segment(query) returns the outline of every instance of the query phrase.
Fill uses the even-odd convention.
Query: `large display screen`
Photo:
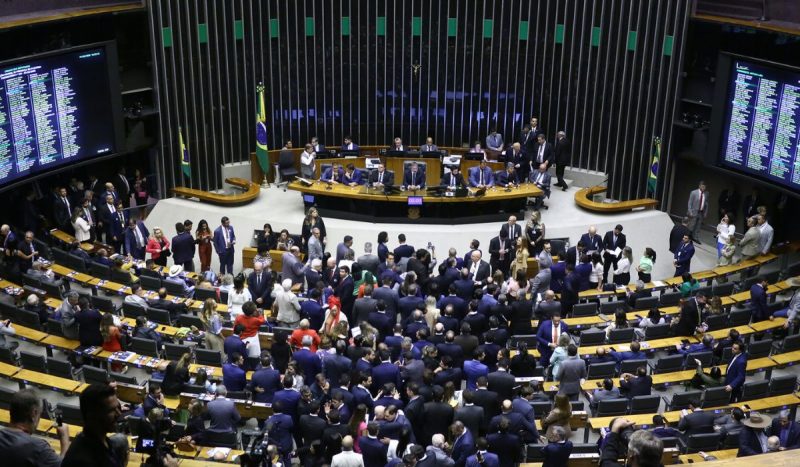
[[[722,75],[727,86],[724,113],[721,124],[718,164],[723,167],[742,172],[796,191],[800,191],[800,160],[798,156],[800,121],[800,72],[791,69],[733,56],[724,56]]]
[[[119,85],[112,72],[116,73],[116,58],[113,43],[105,43],[0,63],[0,187],[6,187],[14,182],[64,165],[77,163],[87,159],[118,152],[120,130]]]

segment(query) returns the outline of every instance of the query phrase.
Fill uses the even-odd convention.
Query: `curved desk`
[[[173,195],[189,198],[196,198],[200,201],[221,205],[232,206],[246,204],[256,199],[260,193],[260,186],[253,182],[240,178],[226,178],[225,182],[243,189],[243,193],[232,195],[216,193],[184,187],[176,187],[172,189]]]
[[[584,188],[575,193],[574,199],[577,205],[592,212],[609,213],[623,212],[638,209],[650,209],[656,207],[658,200],[649,198],[638,199],[613,203],[601,203],[593,201],[591,197],[599,193],[605,192],[607,188],[603,186],[592,186],[594,187]]]
[[[462,222],[487,222],[497,220],[506,220],[510,214],[521,215],[528,197],[542,196],[543,192],[533,184],[524,184],[520,187],[508,190],[500,187],[491,187],[483,196],[475,196],[472,188],[469,195],[465,197],[431,196],[424,189],[417,192],[406,191],[396,194],[386,195],[379,191],[366,188],[362,185],[353,187],[316,181],[308,187],[297,180],[288,184],[288,189],[300,192],[313,198],[304,199],[307,205],[315,204],[325,216],[357,220],[374,221],[379,218],[389,221],[399,221],[410,219],[425,223],[442,223],[451,224],[454,218]],[[421,197],[421,206],[409,206],[409,197]]]

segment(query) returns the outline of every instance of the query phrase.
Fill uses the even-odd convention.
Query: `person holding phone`
[[[15,393],[12,397],[10,405],[10,424],[4,429],[0,431],[0,454],[4,460],[4,465],[15,466],[35,466],[56,467],[60,466],[63,454],[69,449],[70,443],[67,425],[60,425],[55,428],[58,436],[61,456],[56,453],[47,441],[41,438],[33,436],[38,426],[43,410],[42,400],[34,389],[26,388]]]

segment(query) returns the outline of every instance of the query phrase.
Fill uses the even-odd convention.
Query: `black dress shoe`
[[[562,191],[567,191],[568,187],[566,186],[562,186]]]

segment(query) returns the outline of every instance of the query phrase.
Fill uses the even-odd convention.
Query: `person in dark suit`
[[[702,410],[700,401],[696,399],[689,400],[689,408],[687,412],[681,416],[677,429],[682,431],[685,438],[697,434],[701,434],[714,433],[714,421],[716,417],[713,412],[707,412]]]
[[[398,137],[394,137],[393,144],[387,149],[390,151],[402,152],[406,152],[410,149],[402,143],[402,139]]]
[[[550,186],[551,188],[551,175],[546,172],[547,168],[545,164],[539,164],[537,170],[531,170],[529,177],[529,181],[543,191],[544,195],[543,197],[537,197],[534,204],[533,208],[538,210],[542,208],[545,198],[549,198],[551,193]]]
[[[382,163],[378,165],[377,170],[372,171],[369,176],[369,185],[379,187],[386,186],[390,186],[394,185],[394,174],[386,170],[384,164]]]
[[[394,255],[394,259],[395,263],[399,263],[403,258],[410,258],[415,255],[415,250],[413,246],[406,244],[406,236],[402,233],[398,235],[398,239],[399,245],[393,251]]]
[[[372,392],[376,393],[388,383],[392,383],[397,388],[401,387],[402,383],[399,365],[395,365],[391,360],[390,352],[387,350],[379,350],[378,353],[381,363],[372,368]]]
[[[195,243],[191,233],[185,230],[184,223],[178,222],[175,226],[177,235],[173,237],[171,246],[174,264],[182,266],[185,271],[194,272],[194,267]]]
[[[233,268],[236,239],[235,233],[228,217],[224,216],[221,220],[221,225],[214,230],[213,239],[214,248],[218,255],[220,263],[220,274],[233,273]]]
[[[128,221],[128,226],[124,233],[124,251],[135,259],[140,260],[145,260],[146,252],[146,245],[150,234],[147,228],[142,221],[136,220],[131,217]]]
[[[353,163],[348,163],[346,166],[345,172],[343,176],[343,183],[349,186],[354,186],[363,185],[364,183],[363,175],[361,170],[356,168]]]
[[[672,229],[669,236],[669,251],[674,254],[678,249],[683,241],[684,237],[691,236],[691,231],[688,226],[689,221],[689,217],[683,217],[680,224],[676,224]]]
[[[327,151],[326,147],[320,143],[318,137],[314,136],[310,139],[310,144],[313,149],[315,153],[323,152]]]
[[[107,236],[106,242],[110,244],[114,249],[115,252],[122,253],[126,253],[128,252],[123,252],[122,247],[124,244],[124,236],[128,223],[129,217],[128,213],[123,210],[124,208],[121,202],[117,202],[114,213],[111,218],[110,232],[111,234],[110,240]]]
[[[500,231],[501,234],[505,233],[505,237],[513,242],[522,235],[521,227],[517,222],[517,217],[513,215],[508,217],[508,221],[501,226]]]
[[[768,307],[767,298],[767,290],[768,282],[765,278],[761,278],[761,280],[750,287],[750,295],[751,299],[750,302],[753,307],[752,318],[753,323],[767,320],[771,315]]]
[[[16,246],[16,252],[18,267],[20,272],[25,272],[32,268],[33,262],[37,260],[39,254],[33,242],[34,238],[34,233],[28,230],[25,234],[24,238],[19,241]]]
[[[424,438],[424,432],[423,428],[425,424],[424,409],[425,400],[420,394],[420,385],[416,382],[407,382],[405,391],[408,401],[405,408],[404,413],[411,425],[414,436],[416,440],[420,440]]]
[[[340,411],[336,409],[332,409],[327,413],[328,425],[323,432],[321,440],[321,448],[324,453],[325,461],[330,466],[333,456],[342,452],[342,441],[345,436],[349,436],[350,432],[350,426],[346,423],[341,423],[342,420],[349,419],[349,417],[344,417]]]
[[[563,191],[567,190],[568,186],[564,180],[565,167],[571,162],[570,144],[566,137],[566,133],[560,130],[557,134],[557,138],[555,143],[553,152],[554,154],[554,161],[556,165],[556,174],[558,182],[555,186],[561,187]]]
[[[488,451],[488,441],[484,438],[478,438],[476,442],[476,453],[468,456],[465,463],[465,467],[500,467],[500,462],[497,454]]]
[[[450,432],[453,438],[451,457],[455,462],[453,467],[465,467],[467,458],[475,453],[476,449],[473,435],[461,422],[455,421],[450,428]]]
[[[487,375],[488,389],[497,393],[500,398],[504,400],[506,399],[511,400],[513,396],[513,389],[516,384],[514,375],[513,375],[508,372],[510,363],[507,359],[500,359],[497,364],[497,371],[492,372]]]
[[[320,181],[324,182],[339,183],[343,183],[344,179],[344,171],[339,163],[335,162],[330,167],[326,168],[320,177]]]
[[[348,135],[343,138],[343,143],[340,149],[342,151],[359,151],[359,145],[355,144],[351,136]]]
[[[509,424],[508,419],[504,418],[499,422],[497,431],[486,436],[489,451],[497,455],[500,467],[513,467],[519,462],[521,441],[519,436],[513,433],[509,432]]]
[[[266,429],[269,433],[270,439],[274,441],[285,463],[294,447],[293,434],[295,428],[293,418],[289,415],[283,412],[283,403],[279,402],[272,405],[273,411],[273,415],[268,418],[266,422]]]
[[[725,390],[731,394],[731,401],[736,401],[740,398],[742,386],[745,382],[747,362],[744,345],[742,342],[737,341],[732,344],[732,356],[727,368],[725,379]]]
[[[460,172],[460,167],[452,167],[449,174],[445,173],[442,177],[440,181],[440,186],[446,186],[450,190],[454,190],[459,187],[462,187],[466,185],[463,176]]]
[[[69,232],[72,230],[71,223],[72,207],[67,193],[67,189],[62,187],[58,189],[58,196],[55,201],[53,207],[54,219],[58,227],[64,231]]]
[[[674,319],[672,323],[674,334],[678,336],[692,336],[698,331],[698,327],[702,321],[702,311],[705,306],[706,298],[703,293],[698,293],[694,297],[690,297],[683,303],[677,323]]]
[[[454,421],[461,421],[472,433],[483,434],[486,432],[486,424],[483,407],[474,404],[474,391],[465,390],[462,394],[463,406],[455,410]]]
[[[577,244],[571,247],[567,250],[566,257],[566,263],[571,265],[576,266],[581,257],[586,253],[585,243],[580,239]]]
[[[472,276],[473,284],[481,286],[485,285],[486,281],[491,276],[491,266],[486,262],[481,259],[482,253],[478,250],[472,251],[471,262],[465,264],[466,267]]]
[[[498,394],[494,391],[488,390],[488,382],[487,378],[482,376],[477,379],[476,383],[477,387],[473,395],[475,405],[482,407],[484,411],[484,426],[488,427],[488,423],[492,418],[500,413],[500,400]]]
[[[273,288],[274,281],[271,272],[267,272],[263,271],[263,264],[259,262],[254,264],[254,271],[247,276],[247,285],[253,301],[261,308],[269,308],[272,303],[271,293]]]
[[[690,271],[691,260],[695,252],[695,248],[688,234],[683,236],[683,239],[674,254],[673,264],[675,267],[674,277],[679,277]]]
[[[490,258],[490,265],[493,271],[500,270],[506,275],[508,274],[511,260],[512,253],[514,249],[514,244],[507,238],[506,233],[501,230],[500,235],[491,239],[489,248]]]
[[[614,229],[605,233],[603,240],[603,249],[604,271],[603,282],[608,284],[608,273],[610,269],[617,270],[617,260],[622,256],[622,251],[627,244],[626,241],[626,235],[622,233],[623,228],[621,224],[617,224]],[[617,248],[621,251],[617,254],[613,253]]]
[[[426,446],[431,444],[431,439],[434,434],[447,432],[448,428],[453,421],[454,414],[454,410],[448,403],[443,401],[444,391],[442,387],[437,385],[433,389],[433,400],[424,404],[423,409],[423,418],[425,421],[423,428],[423,439],[417,439],[417,443]]]
[[[603,248],[603,240],[601,236],[597,234],[597,230],[595,226],[590,226],[587,233],[583,234],[580,239],[580,242],[582,242],[585,248],[584,254],[585,253],[590,256],[595,252],[601,252]]]
[[[414,191],[424,189],[426,185],[425,179],[426,175],[423,171],[421,171],[417,162],[412,162],[407,170],[404,171],[404,174],[402,188]]]
[[[755,411],[750,413],[749,417],[742,420],[743,427],[739,434],[739,449],[737,453],[737,457],[743,457],[766,453],[762,444],[761,438],[767,438],[766,429],[772,425],[772,418]]]
[[[553,163],[553,148],[551,144],[546,141],[544,134],[537,134],[537,145],[534,154],[531,159],[531,166],[538,166],[542,164],[547,164],[548,169]]]
[[[469,169],[468,178],[470,187],[479,188],[494,186],[494,177],[491,169],[487,166],[486,162],[482,160],[478,166]]]
[[[652,377],[648,375],[646,366],[641,366],[636,371],[636,376],[625,372],[621,376],[619,385],[621,395],[631,399],[636,396],[651,395],[652,387]]]
[[[536,336],[538,343],[538,349],[541,356],[540,360],[543,366],[548,366],[553,350],[558,344],[558,340],[560,335],[568,332],[568,325],[561,320],[561,312],[554,312],[549,320],[540,323]]]
[[[259,402],[272,403],[275,393],[282,389],[281,380],[281,376],[279,372],[272,367],[272,356],[268,353],[263,353],[261,357],[261,368],[257,370],[252,374],[249,385],[250,390],[253,394],[253,398],[254,402]]]
[[[792,420],[790,411],[784,408],[772,422],[768,434],[779,438],[781,448],[788,449],[793,449],[800,448],[800,424],[796,421]]]
[[[301,340],[302,344],[302,348],[294,352],[291,358],[296,361],[300,369],[304,375],[304,381],[314,381],[315,376],[322,371],[322,366],[321,361],[318,355],[310,350],[313,340],[310,335],[304,335]]]
[[[495,180],[495,185],[502,187],[512,188],[519,185],[519,180],[518,174],[515,169],[513,163],[508,162],[504,171],[500,171],[497,176]]]
[[[549,442],[542,450],[542,455],[544,459],[543,467],[550,467],[563,466],[568,464],[568,460],[571,454],[573,447],[572,442],[566,439],[566,434],[564,429],[557,425],[553,430],[553,435],[554,439]]]
[[[367,435],[359,437],[359,447],[363,457],[364,467],[383,467],[386,463],[388,448],[388,444],[384,444],[378,437],[378,434],[380,425],[377,422],[373,421],[367,424]]]
[[[307,459],[307,452],[313,442],[319,442],[322,438],[324,431],[327,426],[327,421],[319,413],[321,405],[318,400],[312,400],[308,406],[308,413],[300,416],[299,421],[297,425],[300,442],[298,444],[298,452],[302,460]]]
[[[517,170],[522,170],[524,165],[527,165],[528,161],[527,156],[522,150],[520,143],[513,143],[509,149],[507,149],[504,157],[504,161],[512,166]]]

